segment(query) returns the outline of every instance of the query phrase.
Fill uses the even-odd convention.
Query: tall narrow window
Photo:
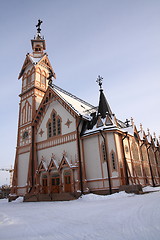
[[[48,125],[48,137],[50,138],[52,135],[51,126],[51,122],[49,122]]]
[[[57,120],[57,135],[60,135],[61,133],[61,121],[59,117]]]
[[[115,159],[115,155],[112,151],[111,156],[112,164],[113,170],[116,170],[116,164]]]
[[[46,73],[47,72],[43,71],[41,73],[40,79],[41,77],[40,82],[41,80],[41,86],[44,86],[42,87],[46,86]]]
[[[102,143],[102,151],[103,157],[103,161],[106,161],[107,159],[106,154],[106,150],[105,145],[106,144]]]
[[[42,84],[44,84],[45,86],[46,81],[46,77],[42,75],[41,78]]]
[[[53,113],[52,118],[52,122],[53,132],[53,136],[56,136],[56,120],[55,113]]]
[[[22,118],[21,123],[24,124],[30,121],[31,121],[31,106],[28,101],[26,101],[24,107],[22,109]]]

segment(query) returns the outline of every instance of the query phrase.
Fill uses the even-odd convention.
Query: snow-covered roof
[[[41,57],[34,57],[30,55],[28,55],[31,60],[34,64],[36,64],[42,59],[44,55]]]
[[[131,135],[134,135],[134,130],[132,126],[127,127],[120,129],[123,130],[125,132],[126,132]]]
[[[65,101],[66,101],[73,110],[77,112],[78,115],[82,115],[85,118],[89,119],[89,114],[93,112],[94,110],[95,112],[96,107],[94,107],[94,106],[79,98],[66,91],[55,85],[53,85],[54,90],[57,94],[58,95]]]

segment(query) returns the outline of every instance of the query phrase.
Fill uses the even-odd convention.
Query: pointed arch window
[[[31,121],[31,106],[29,102],[27,101],[26,100],[24,107],[22,108],[21,123],[22,124],[24,124],[30,121]]]
[[[48,134],[48,138],[56,136],[61,135],[61,121],[62,123],[60,116],[59,117],[55,111],[53,111],[51,115],[51,117],[47,124]]]

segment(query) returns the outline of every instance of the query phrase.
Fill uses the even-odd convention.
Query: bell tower
[[[16,155],[14,171],[13,182],[13,192],[19,195],[24,195],[26,192],[30,184],[28,181],[28,175],[31,170],[30,167],[30,162],[32,162],[32,156],[34,141],[34,136],[32,124],[34,118],[37,110],[48,87],[48,82],[47,78],[51,73],[55,79],[55,74],[53,69],[48,58],[48,55],[44,52],[46,48],[44,37],[41,36],[41,27],[42,21],[38,20],[36,36],[31,40],[32,52],[27,54],[18,78],[22,80],[22,87],[20,95],[19,112],[18,130],[17,141]]]

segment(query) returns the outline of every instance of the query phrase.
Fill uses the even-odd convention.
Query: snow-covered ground
[[[110,196],[99,196],[91,194],[83,196],[83,197],[77,200],[65,202],[47,202],[23,203],[21,198],[20,198],[13,202],[9,203],[5,200],[0,200],[0,239],[3,240],[160,240],[160,188],[153,188],[149,187],[144,189],[144,191],[151,191],[151,193],[142,195],[127,194],[124,192],[117,193]],[[157,190],[157,192],[152,192],[153,190]]]

